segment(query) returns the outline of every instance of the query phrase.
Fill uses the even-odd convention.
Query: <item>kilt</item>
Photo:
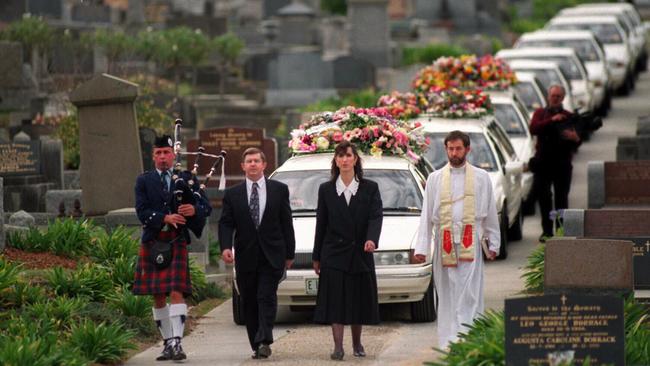
[[[171,264],[165,269],[159,270],[148,260],[150,252],[150,248],[153,241],[141,243],[136,269],[133,289],[133,293],[137,295],[145,295],[168,294],[173,291],[181,292],[186,296],[190,296],[192,291],[190,278],[187,242],[183,239],[179,239],[173,245],[173,252]],[[162,231],[157,235],[159,240],[171,241],[180,234],[173,231]]]

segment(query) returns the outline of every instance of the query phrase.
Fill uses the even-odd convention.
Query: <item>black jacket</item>
[[[136,205],[135,205],[137,216],[143,225],[142,242],[153,241],[164,225],[164,216],[175,211],[172,193],[165,193],[162,188],[160,176],[156,170],[152,170],[142,174],[137,178],[135,188]],[[198,200],[194,206],[195,210],[195,215],[191,217],[187,217],[187,222],[184,227],[190,230],[198,237],[200,237],[207,218],[211,212],[211,208],[207,199],[203,197]],[[188,243],[190,240],[189,235],[186,230],[182,230]],[[172,179],[169,192],[173,192],[175,186]]]
[[[361,179],[356,195],[351,196],[349,207],[343,195],[337,195],[335,182],[330,181],[320,185],[318,195],[317,219],[312,259],[320,262],[322,268],[331,268],[353,273],[374,271],[374,261],[373,254],[364,251],[364,245],[367,240],[372,240],[378,248],[383,216],[382,203],[377,183],[366,179]]]
[[[256,270],[258,261],[258,253],[263,253],[270,264],[277,269],[284,269],[286,260],[295,258],[295,238],[287,184],[266,179],[266,204],[259,227],[256,231],[250,212],[245,182],[232,187],[226,190],[223,200],[222,214],[219,223],[219,238],[221,251],[233,248],[233,239],[234,237],[235,267],[239,272]]]

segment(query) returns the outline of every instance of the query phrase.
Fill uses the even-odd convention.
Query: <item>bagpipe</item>
[[[174,191],[172,192],[175,198],[175,209],[182,204],[188,204],[195,205],[197,201],[201,199],[207,199],[206,188],[209,181],[220,166],[221,170],[220,180],[218,190],[224,190],[226,185],[225,170],[225,158],[227,153],[223,149],[218,155],[206,153],[204,148],[199,146],[196,152],[182,151],[181,140],[181,128],[183,123],[181,119],[175,119],[173,148],[176,158],[173,170],[172,180],[174,183]],[[210,158],[215,159],[203,183],[199,183],[197,177],[200,161],[206,158]],[[192,170],[182,170],[182,156],[196,156]]]

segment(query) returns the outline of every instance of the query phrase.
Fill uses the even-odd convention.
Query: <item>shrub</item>
[[[86,297],[90,300],[102,300],[108,296],[112,290],[113,284],[109,273],[105,267],[98,265],[85,264],[72,273],[66,273],[61,267],[53,268],[47,275],[47,280],[56,295],[62,296],[66,295],[70,297]]]
[[[136,347],[131,341],[135,334],[130,330],[124,329],[122,325],[118,323],[107,324],[105,323],[96,324],[88,320],[86,320],[76,325],[73,325],[70,336],[69,344],[79,350],[82,355],[92,362],[103,363],[117,363],[124,357],[129,349],[135,349]]]
[[[93,250],[89,254],[93,260],[99,263],[102,263],[110,261],[117,257],[125,256],[126,257],[132,257],[137,256],[139,248],[139,244],[138,240],[133,238],[134,229],[128,229],[122,226],[120,226],[110,232],[103,230],[98,230],[95,232],[95,236],[93,244]]]
[[[135,276],[135,272],[137,257],[135,256],[125,257],[124,255],[107,262],[104,264],[108,269],[110,276],[111,280],[115,286],[125,286],[131,289]]]
[[[0,342],[0,364],[7,366],[22,366],[26,365],[35,366],[79,366],[88,364],[85,358],[80,355],[77,351],[68,347],[63,347],[56,344],[57,339],[57,335],[53,333],[38,339],[15,337],[9,337]]]
[[[305,112],[314,111],[312,112],[334,111],[342,107],[350,105],[361,108],[367,108],[376,106],[377,101],[383,93],[381,93],[372,89],[366,89],[345,95],[341,98],[331,97],[308,105],[301,109],[301,111]]]
[[[57,127],[55,134],[55,136],[62,140],[63,148],[64,165],[69,169],[79,169],[80,159],[79,130],[78,116],[76,112],[76,108],[70,107],[70,114],[62,118],[60,123]]]
[[[405,47],[402,52],[402,64],[406,66],[419,63],[429,64],[440,57],[447,56],[459,57],[459,56],[470,53],[469,51],[459,46],[447,44],[431,44],[424,47]]]
[[[545,245],[541,244],[527,257],[527,264],[524,268],[524,273],[521,275],[524,280],[525,292],[530,293],[537,293],[535,294],[543,293],[544,285],[544,281]]]
[[[50,250],[58,255],[65,256],[71,258],[77,258],[89,252],[91,247],[91,242],[92,232],[96,230],[92,222],[88,220],[79,221],[70,218],[62,219],[57,219],[48,225],[47,231],[45,235],[46,239],[50,242]]]
[[[43,252],[49,250],[49,243],[44,234],[38,228],[29,228],[29,230],[25,232],[18,231],[10,233],[8,237],[8,245],[16,249],[17,249],[29,252]]]
[[[153,305],[152,297],[148,296],[136,296],[128,288],[122,288],[121,290],[112,295],[109,299],[110,306],[120,311],[123,315],[128,317],[132,316],[134,317],[149,318],[151,314],[151,309]]]
[[[7,262],[0,258],[0,293],[2,293],[5,289],[9,288],[17,283],[20,270],[20,266]]]
[[[22,282],[17,282],[4,296],[5,300],[9,303],[9,305],[17,308],[45,301],[46,299],[46,295],[43,288],[39,286],[35,286],[31,284]]]
[[[625,344],[626,360],[625,364],[630,365],[650,365],[650,314],[647,307],[634,301],[632,297],[625,302]]]
[[[43,302],[38,303],[25,307],[22,314],[23,318],[28,319],[48,319],[54,322],[54,326],[60,330],[68,327],[71,322],[76,318],[81,310],[85,307],[87,303],[84,299],[78,298],[56,297],[56,298]]]

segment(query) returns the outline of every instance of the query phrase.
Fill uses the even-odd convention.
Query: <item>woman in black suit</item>
[[[331,180],[320,185],[318,195],[317,219],[313,257],[313,267],[319,278],[315,323],[331,324],[334,343],[334,351],[330,357],[335,360],[342,360],[344,355],[343,344],[344,325],[351,325],[354,356],[365,357],[365,352],[361,342],[362,324],[379,324],[379,315],[377,289],[373,252],[377,247],[382,225],[382,203],[377,183],[363,178],[361,160],[354,145],[346,140],[336,146],[331,171]]]

